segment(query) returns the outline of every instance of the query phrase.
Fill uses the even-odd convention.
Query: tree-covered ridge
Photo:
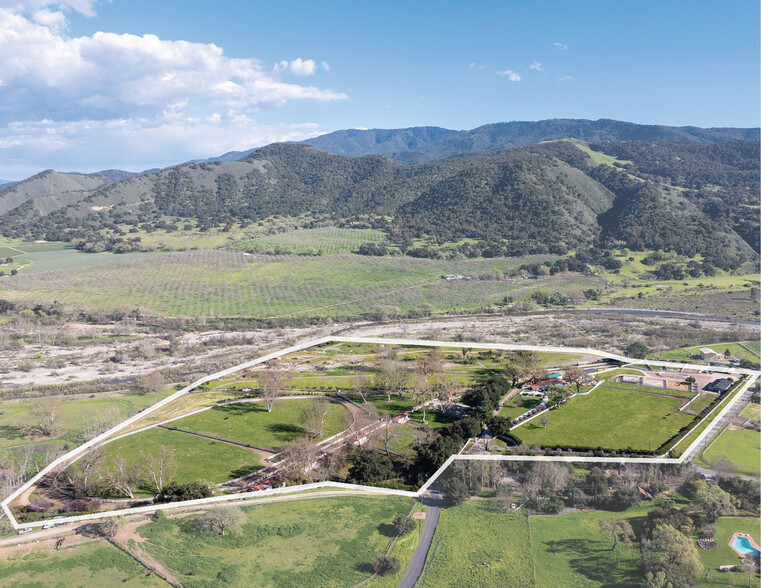
[[[185,164],[99,186],[71,204],[44,214],[33,197],[0,218],[0,234],[25,239],[104,241],[93,234],[108,228],[118,236],[102,244],[105,249],[128,252],[137,245],[116,225],[146,223],[169,230],[177,230],[177,217],[193,219],[204,227],[256,222],[269,217],[308,215],[335,224],[371,226],[388,230],[390,241],[403,245],[414,256],[430,256],[425,248],[413,247],[413,239],[423,238],[429,243],[457,242],[465,238],[482,242],[477,249],[485,255],[522,255],[528,253],[564,253],[569,249],[618,243],[634,249],[666,249],[690,256],[700,253],[714,265],[728,269],[756,257],[751,246],[755,245],[750,195],[738,200],[732,184],[749,191],[753,184],[749,150],[742,142],[721,148],[723,144],[702,146],[722,152],[723,175],[717,173],[712,181],[728,183],[698,190],[677,190],[650,173],[599,164],[570,142],[560,141],[436,163],[403,166],[380,154],[356,158],[330,154],[307,145],[276,144],[257,150],[239,161]],[[737,167],[731,166],[733,148],[748,157],[739,157]],[[462,243],[463,255],[470,256],[475,250],[470,243]],[[682,149],[680,159],[688,159],[692,146]],[[684,163],[684,169],[698,168]]]

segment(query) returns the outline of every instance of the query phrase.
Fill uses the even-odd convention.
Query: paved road
[[[420,539],[418,544],[405,573],[397,588],[413,588],[422,572],[426,559],[439,519],[440,507],[434,506],[429,506]]]

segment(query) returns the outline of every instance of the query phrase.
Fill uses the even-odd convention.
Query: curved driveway
[[[440,507],[434,506],[429,506],[426,516],[423,528],[418,544],[405,573],[397,588],[413,588],[421,574],[424,566],[439,519]]]

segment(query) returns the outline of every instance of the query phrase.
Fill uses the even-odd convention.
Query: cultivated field
[[[351,253],[359,248],[362,244],[382,241],[386,236],[383,232],[370,229],[348,229],[333,227],[322,227],[313,229],[301,229],[268,236],[264,236],[237,244],[235,248],[250,252],[273,254],[287,254],[330,255]]]
[[[630,447],[637,450],[655,450],[693,420],[693,416],[679,412],[678,408],[683,404],[683,399],[648,393],[634,386],[627,387],[602,384],[587,396],[575,396],[565,405],[546,413],[548,422],[545,429],[537,417],[514,430],[513,435],[527,445],[600,447],[613,450],[625,450]]]
[[[595,286],[595,279],[568,275],[547,276],[539,280],[478,280],[446,282],[439,275],[450,273],[475,276],[495,270],[506,271],[530,260],[525,258],[451,261],[392,257],[345,255],[311,257],[295,256],[261,256],[217,250],[205,250],[163,254],[83,254],[67,250],[55,253],[98,263],[97,267],[84,266],[7,276],[0,280],[0,297],[16,300],[41,299],[87,309],[113,309],[125,305],[171,316],[248,316],[260,318],[274,317],[355,316],[371,314],[422,313],[474,310],[491,306],[509,296],[526,299],[537,290],[567,291]]]

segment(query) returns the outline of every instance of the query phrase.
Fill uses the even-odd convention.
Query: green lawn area
[[[282,398],[275,402],[271,412],[267,412],[265,403],[261,402],[244,403],[220,406],[168,423],[176,427],[275,450],[279,450],[287,443],[295,439],[306,436],[306,432],[302,426],[301,415],[304,408],[317,401],[313,399],[290,399]],[[348,425],[349,412],[339,403],[330,402],[328,415],[325,421],[323,433],[318,439],[329,437],[345,429]]]
[[[726,429],[720,435],[700,456],[701,461],[708,466],[719,457],[725,457],[733,463],[739,473],[756,477],[759,473],[759,464],[761,464],[761,433],[744,428],[734,430]]]
[[[185,433],[158,428],[152,428],[145,431],[124,437],[106,445],[106,463],[110,462],[118,455],[123,455],[129,464],[142,459],[143,455],[156,452],[161,445],[175,450],[175,457],[177,465],[175,479],[179,484],[202,480],[218,483],[237,478],[262,467],[259,456],[251,450]]]
[[[368,394],[367,399],[368,403],[373,405],[380,416],[386,413],[391,416],[395,416],[410,410],[422,402],[421,397],[413,401],[411,395],[407,394],[400,398],[396,393],[391,393],[391,402],[387,402],[387,394]],[[360,399],[359,404],[362,404]]]
[[[426,423],[422,423],[423,414],[422,410],[418,410],[410,415],[410,422],[420,424],[424,424],[429,427],[436,429],[437,428],[448,427],[457,420],[445,414],[429,410],[426,411],[425,416]]]
[[[640,586],[643,573],[641,558],[638,545],[628,548],[624,545],[619,545],[615,552],[611,551],[612,542],[608,536],[600,532],[599,521],[613,516],[626,518],[638,535],[646,518],[646,510],[634,509],[623,513],[599,512],[572,513],[559,516],[533,515],[529,520],[536,586],[559,588],[626,586],[632,587]]]
[[[741,411],[740,415],[741,417],[751,419],[756,421],[761,420],[761,404],[751,402]]]
[[[703,347],[707,347],[720,354],[724,354],[726,350],[730,351],[731,356],[756,362],[759,362],[758,342],[752,341],[750,342],[740,342],[720,343],[699,345],[681,348],[676,350],[663,352],[658,354],[659,358],[675,361],[692,361],[699,360],[699,349]]]
[[[397,435],[389,444],[389,449],[394,452],[404,455],[407,450],[415,441],[415,429],[409,422],[404,424],[400,424],[392,425],[394,428]]]
[[[58,551],[48,550],[35,552],[25,555],[12,555],[5,559],[0,559],[0,587],[16,588],[25,587],[51,587],[96,586],[107,587],[121,585],[126,578],[131,578],[128,586],[153,587],[165,587],[169,585],[156,576],[146,577],[147,570],[140,564],[128,555],[104,541],[100,541],[62,549]]]
[[[617,375],[643,375],[643,372],[641,370],[630,368],[622,368],[618,369],[614,369],[594,375],[597,380],[602,380],[606,381]]]
[[[715,536],[716,548],[709,550],[697,549],[701,563],[708,569],[712,570],[709,579],[705,580],[704,573],[696,583],[699,587],[722,586],[748,586],[748,578],[746,574],[734,572],[722,573],[718,568],[722,565],[736,565],[740,563],[740,558],[729,546],[729,541],[735,532],[741,532],[750,534],[759,543],[759,521],[755,519],[748,519],[736,517],[723,517],[715,525]],[[753,586],[759,586],[759,578],[757,573],[753,580]]]
[[[563,445],[605,448],[615,450],[625,450],[629,447],[642,450],[654,450],[692,421],[694,417],[678,412],[681,403],[679,399],[632,391],[631,387],[627,388],[603,384],[597,387],[590,395],[573,397],[567,404],[547,413],[548,423],[546,430],[536,418],[514,429],[512,434],[525,444],[550,446]]]
[[[697,415],[712,404],[713,402],[717,400],[717,395],[708,393],[702,393],[695,400],[690,403],[686,410],[692,413]]]
[[[385,552],[392,538],[391,523],[396,515],[410,513],[412,500],[395,497],[364,497],[344,496],[309,499],[244,507],[247,519],[240,536],[229,535],[225,537],[197,530],[196,516],[177,520],[166,519],[141,527],[139,532],[147,541],[143,545],[149,553],[179,577],[187,588],[214,586],[247,587],[251,586],[314,587],[349,587],[371,576],[368,565],[377,553]]]
[[[514,588],[535,586],[528,521],[522,514],[502,514],[495,503],[488,501],[469,501],[457,507],[442,509],[439,522],[423,572],[417,584],[420,588],[457,587],[473,586],[484,587],[509,587]]]

